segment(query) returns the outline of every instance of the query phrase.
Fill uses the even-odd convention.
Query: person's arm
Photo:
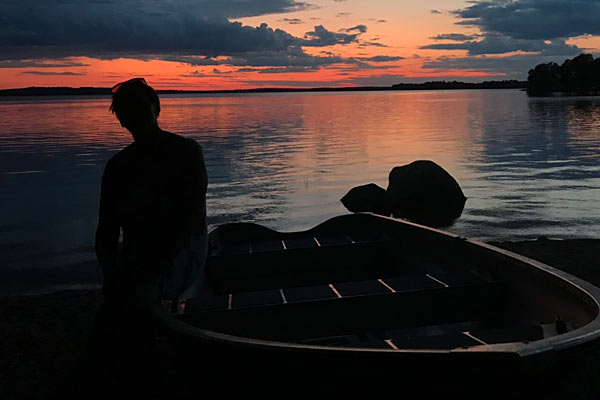
[[[116,271],[118,243],[120,234],[120,226],[117,215],[116,195],[116,191],[112,169],[109,162],[105,169],[102,179],[100,203],[98,224],[95,239],[95,247],[97,258],[102,268],[104,276],[104,284],[105,290],[115,284],[114,280]]]
[[[191,201],[192,199],[191,231],[192,235],[200,235],[204,234],[206,214],[206,196],[208,181],[208,177],[203,155],[202,148],[199,144],[196,144],[195,151],[194,163],[192,167],[193,181]]]

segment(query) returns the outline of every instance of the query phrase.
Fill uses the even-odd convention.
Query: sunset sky
[[[489,1],[421,0],[136,0],[0,0],[0,89],[33,86],[86,86],[107,87],[134,76],[143,76],[155,88],[211,90],[262,87],[297,87],[369,85],[388,86],[396,83],[448,79],[468,81],[526,79],[528,70],[539,63],[553,61],[560,62],[583,52],[595,54],[600,51],[600,0],[507,0]]]

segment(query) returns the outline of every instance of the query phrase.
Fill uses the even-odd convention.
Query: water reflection
[[[479,179],[489,182],[478,187],[470,201],[466,217],[454,228],[467,230],[485,238],[531,238],[543,235],[553,237],[596,237],[600,222],[597,203],[600,185],[600,168],[598,162],[598,146],[600,142],[598,113],[600,102],[598,98],[575,99],[563,98],[539,99],[527,99],[514,92],[506,97],[512,97],[512,106],[503,110],[490,108],[480,116],[489,123],[481,126],[483,151],[477,155],[472,166]],[[484,213],[489,220],[483,224],[480,217]]]
[[[479,239],[507,239],[532,238],[542,235],[553,237],[597,237],[600,226],[600,98],[529,99],[520,91],[436,91],[428,92],[399,92],[241,95],[235,96],[162,96],[161,127],[195,139],[204,146],[209,178],[209,224],[237,221],[254,221],[282,230],[306,229],[332,216],[346,212],[339,200],[353,186],[373,182],[385,188],[391,168],[418,159],[432,159],[445,168],[459,181],[468,199],[462,217],[448,230]],[[90,269],[94,259],[91,247],[96,222],[100,179],[106,159],[132,140],[108,111],[109,98],[0,99],[0,283],[0,292],[14,286],[19,272],[62,267],[60,284],[89,283],[89,279],[73,273],[82,262]]]

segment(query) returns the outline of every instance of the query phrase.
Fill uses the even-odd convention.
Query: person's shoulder
[[[181,135],[166,131],[163,131],[165,135],[167,138],[175,143],[186,146],[191,146],[199,144],[194,140],[195,139],[185,137]]]
[[[180,135],[165,131],[164,131],[167,140],[175,146],[184,150],[190,151],[194,153],[201,149],[201,145],[193,139],[184,137]]]
[[[128,162],[126,161],[131,157],[133,149],[133,143],[127,146],[112,156],[108,161],[105,167],[105,171],[108,170],[112,170],[121,168],[121,167]]]

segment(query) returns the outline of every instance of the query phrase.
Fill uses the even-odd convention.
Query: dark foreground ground
[[[0,399],[42,399],[55,397],[64,398],[69,391],[70,383],[80,366],[80,362],[95,316],[102,302],[102,296],[99,291],[90,290],[86,291],[64,291],[51,294],[0,298]],[[559,241],[539,239],[535,241],[493,243],[499,246],[541,261],[578,276],[600,287],[600,240],[569,240]],[[190,377],[178,371],[166,344],[161,359],[160,378],[154,382],[156,390],[143,398],[179,398],[185,395],[179,390],[171,391],[175,387],[196,387],[188,398],[202,398],[202,377],[196,377],[197,383],[189,384]],[[555,387],[560,398],[600,398],[600,378],[600,356],[589,361],[590,376],[578,378],[554,378],[550,381],[540,380],[543,384]],[[494,389],[490,388],[481,393],[480,398],[493,398]],[[390,393],[401,394],[401,388],[395,388],[391,384]],[[99,388],[106,384],[102,381],[96,381]],[[318,390],[313,398],[323,398],[332,396],[318,396]],[[90,387],[90,391],[94,392],[96,388]],[[564,366],[567,371],[572,366]],[[142,398],[134,395],[129,398]]]

